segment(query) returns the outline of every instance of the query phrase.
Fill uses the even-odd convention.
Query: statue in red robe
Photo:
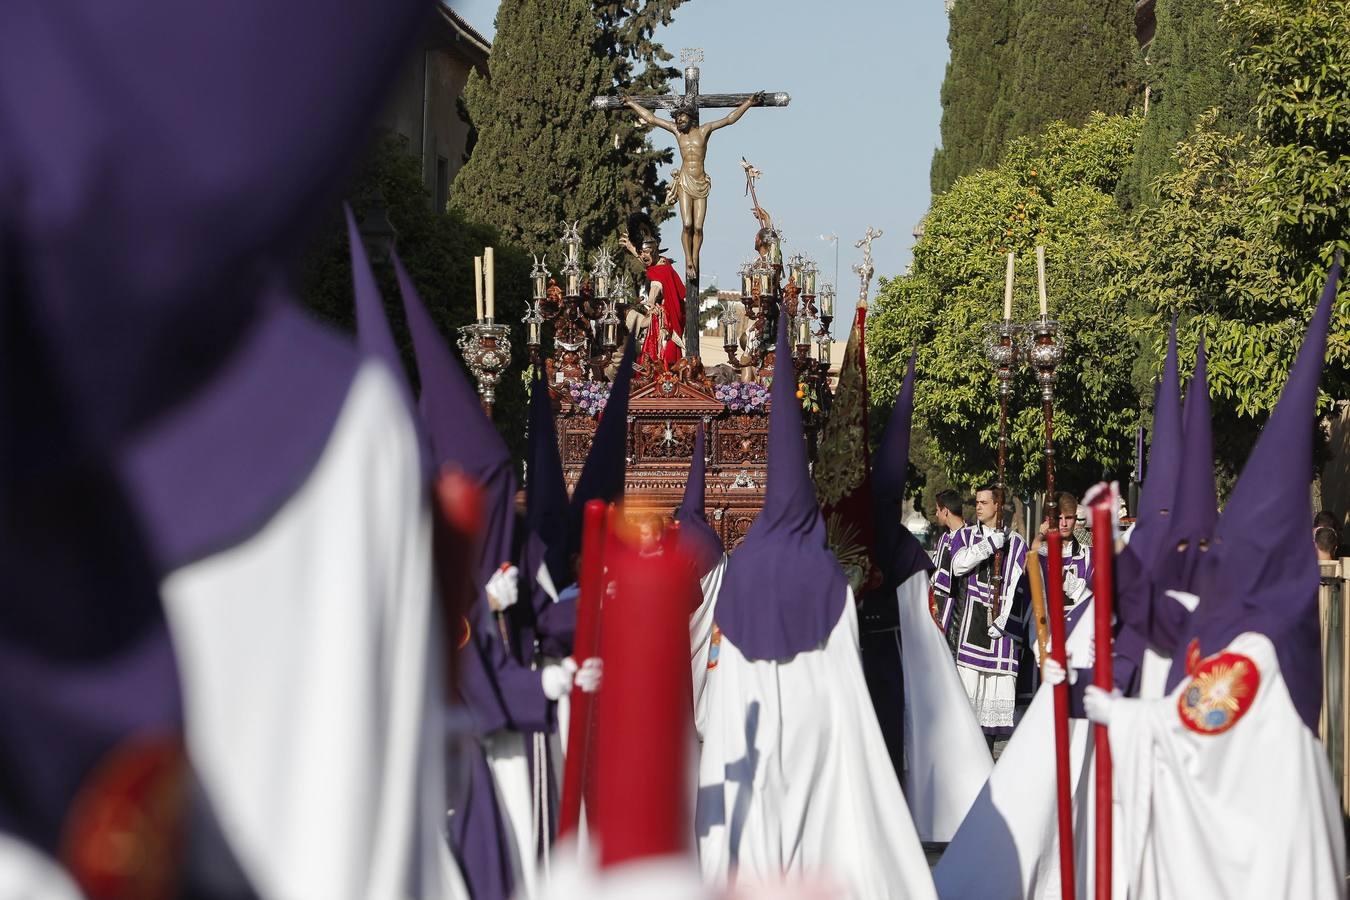
[[[684,347],[683,332],[686,289],[670,259],[657,255],[654,249],[644,248],[643,256],[648,265],[646,271],[649,284],[647,302],[652,318],[641,350],[640,361],[650,360],[663,362],[668,366],[674,365],[682,356]]]

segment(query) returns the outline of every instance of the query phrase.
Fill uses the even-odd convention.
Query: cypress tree
[[[555,249],[562,221],[580,221],[584,246],[595,247],[612,240],[629,209],[622,192],[630,161],[622,141],[614,141],[612,116],[590,109],[591,97],[613,90],[616,61],[606,53],[595,13],[589,0],[504,0],[498,12],[490,80],[472,74],[465,90],[465,101],[479,136],[471,158],[455,178],[450,202],[470,219],[496,228],[504,241],[532,250]]]
[[[1179,142],[1190,135],[1199,116],[1212,108],[1220,111],[1213,128],[1228,134],[1247,125],[1254,97],[1230,62],[1235,43],[1221,21],[1221,4],[1215,0],[1156,0],[1157,33],[1148,48],[1144,70],[1149,93],[1149,107],[1131,170],[1122,182],[1119,198],[1124,206],[1149,205],[1157,199],[1151,186],[1157,177],[1177,170],[1174,152]]]
[[[1009,76],[1001,80],[992,128],[1006,122],[1004,131],[986,136],[986,141],[1002,146],[1015,138],[1039,134],[1053,121],[1062,120],[1074,126],[1082,124],[1094,110],[1112,114],[1125,113],[1138,90],[1132,77],[1137,53],[1133,0],[1016,0],[1014,37],[1009,49]]]
[[[950,11],[948,39],[950,55],[941,91],[942,114],[941,127],[942,146],[934,153],[929,179],[934,194],[943,193],[959,177],[997,162],[1003,146],[997,136],[1002,128],[990,128],[1006,63],[1011,22],[1011,0],[957,0]]]

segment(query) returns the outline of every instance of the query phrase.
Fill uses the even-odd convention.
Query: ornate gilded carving
[[[635,428],[635,455],[639,461],[647,459],[691,459],[696,432],[696,423],[667,420],[663,422],[638,422]]]

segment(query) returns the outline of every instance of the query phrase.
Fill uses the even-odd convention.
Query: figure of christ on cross
[[[626,106],[636,112],[642,122],[668,131],[674,135],[680,150],[681,165],[673,174],[669,202],[678,198],[682,228],[681,243],[685,254],[686,284],[689,294],[696,298],[699,293],[699,260],[711,183],[704,167],[708,137],[714,130],[736,123],[750,106],[786,106],[791,101],[787,93],[721,94],[699,95],[699,68],[691,65],[684,69],[685,92],[681,95],[595,97],[591,105],[597,109],[613,109]],[[692,302],[685,305],[684,337],[687,355],[698,356],[698,303]],[[699,124],[699,110],[708,108],[732,108],[732,112],[723,119],[704,125]],[[673,121],[660,120],[653,112],[656,108],[671,110]],[[687,51],[681,56],[691,61],[701,60],[701,51]]]
[[[750,107],[763,100],[763,91],[749,96],[725,117],[705,125],[696,125],[694,114],[682,107],[675,111],[673,121],[663,120],[630,97],[623,97],[625,104],[634,111],[643,123],[664,129],[674,135],[680,150],[680,165],[672,174],[667,203],[677,200],[682,225],[681,242],[685,255],[687,280],[694,285],[699,281],[699,262],[711,180],[705,169],[707,142],[712,132],[737,122]]]

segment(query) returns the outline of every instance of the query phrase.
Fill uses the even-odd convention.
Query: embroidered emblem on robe
[[[707,666],[707,670],[712,670],[716,668],[718,664],[718,659],[720,652],[720,645],[722,638],[722,634],[718,626],[714,623],[710,643],[710,648]]]
[[[1233,727],[1251,706],[1259,686],[1260,677],[1255,663],[1246,656],[1226,652],[1205,659],[1197,665],[1189,682],[1178,697],[1178,712],[1183,725],[1199,734],[1220,734]]]

